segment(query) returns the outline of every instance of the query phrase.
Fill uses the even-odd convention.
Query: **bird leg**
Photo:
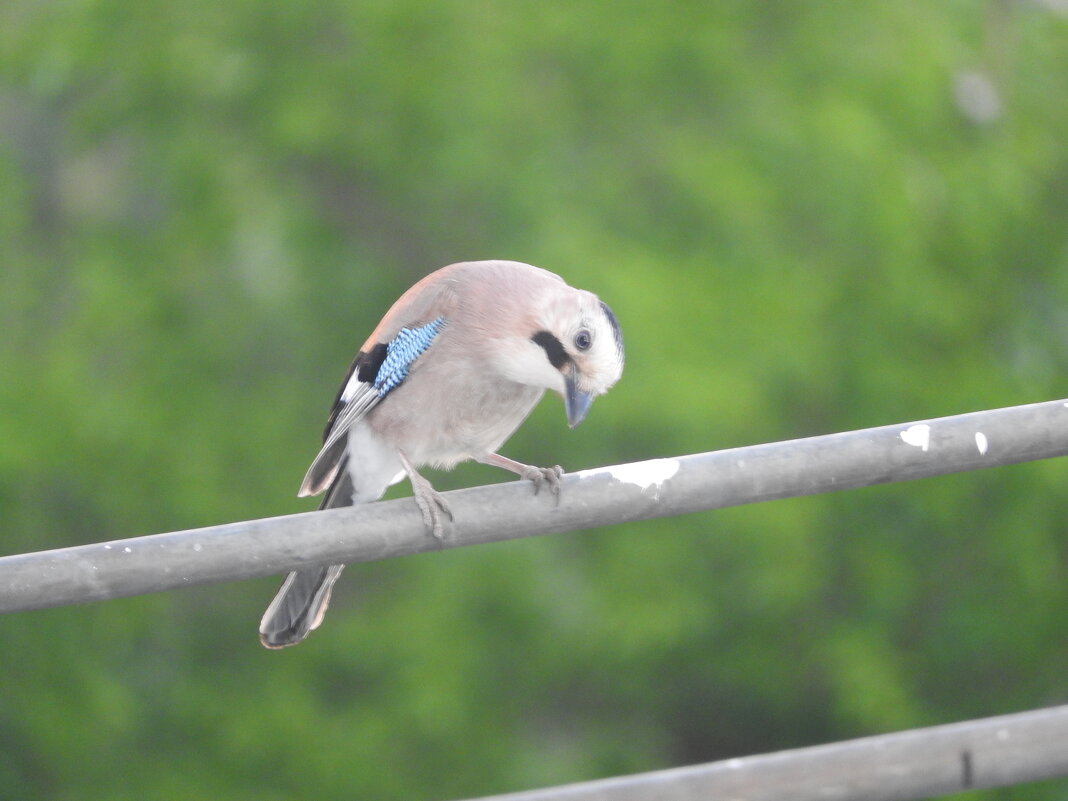
[[[440,493],[436,491],[428,480],[418,473],[407,457],[398,450],[398,454],[412,486],[414,498],[422,514],[425,525],[437,540],[443,541],[445,537],[445,525],[443,519],[443,514],[448,516],[449,521],[453,521],[453,516],[448,504]]]
[[[491,453],[477,458],[478,461],[484,464],[500,467],[518,474],[521,478],[531,480],[534,485],[535,495],[539,492],[543,484],[548,483],[551,490],[558,504],[561,488],[561,478],[564,472],[561,466],[557,465],[552,467],[542,468],[524,464],[495,453]]]

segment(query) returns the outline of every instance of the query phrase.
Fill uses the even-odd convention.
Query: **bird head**
[[[623,337],[618,321],[608,306],[593,293],[571,287],[555,274],[521,262],[493,261],[461,264],[453,268],[470,272],[465,278],[475,289],[470,298],[470,326],[478,332],[477,341],[485,345],[484,355],[502,377],[520,384],[554,391],[563,397],[570,427],[574,427],[584,419],[594,398],[610,389],[621,377],[624,361]]]
[[[621,376],[624,362],[623,338],[618,322],[608,306],[591,293],[564,286],[559,294],[551,298],[540,316],[540,324],[529,339],[541,352],[535,357],[543,361],[541,373],[544,377],[544,386],[559,393],[564,400],[569,426],[574,427],[584,419],[594,398],[610,389]]]

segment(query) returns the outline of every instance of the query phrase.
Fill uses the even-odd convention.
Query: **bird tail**
[[[332,565],[325,567],[296,571],[289,574],[264,614],[259,627],[259,635],[262,646],[271,649],[278,649],[299,643],[321,623],[329,603],[332,587],[342,573],[344,565]],[[319,508],[326,509],[352,505],[352,485],[347,468],[347,456],[340,466],[335,479]]]

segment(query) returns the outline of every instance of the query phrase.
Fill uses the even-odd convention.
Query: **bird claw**
[[[561,466],[557,465],[552,467],[543,468],[527,465],[520,475],[522,479],[533,481],[535,494],[538,494],[543,484],[548,483],[552,492],[558,504],[561,490],[561,479],[564,471]]]
[[[437,541],[445,541],[445,524],[443,520],[443,515],[447,516],[450,524],[454,518],[449,506],[443,497],[434,490],[430,490],[427,496],[416,495],[416,500],[422,513],[424,524]]]
[[[452,511],[444,497],[433,488],[427,480],[423,479],[419,482],[413,481],[413,492],[415,500],[422,514],[424,523],[431,534],[440,542],[444,542],[446,531],[446,526],[442,516],[447,516],[450,525],[454,518]]]

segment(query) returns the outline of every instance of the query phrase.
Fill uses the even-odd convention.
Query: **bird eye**
[[[576,348],[581,351],[587,350],[591,345],[592,340],[590,332],[584,329],[578,332],[575,337],[574,342]]]

